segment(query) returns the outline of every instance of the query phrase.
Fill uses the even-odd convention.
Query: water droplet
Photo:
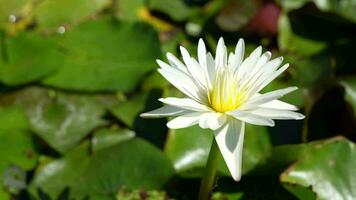
[[[193,22],[188,22],[190,23],[187,23],[185,28],[188,34],[193,36],[197,36],[201,33],[202,27],[201,25]]]
[[[8,19],[10,23],[16,23],[17,19],[18,18],[14,15],[13,14],[9,15]]]
[[[64,26],[61,26],[57,28],[57,33],[62,34],[63,34],[67,31],[66,30]]]

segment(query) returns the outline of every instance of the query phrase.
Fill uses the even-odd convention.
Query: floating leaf
[[[103,128],[94,132],[94,135],[92,139],[92,147],[94,152],[111,146],[127,140],[132,139],[135,135],[136,134],[132,131],[128,130],[112,129]]]
[[[326,48],[326,43],[306,38],[293,33],[291,25],[288,17],[285,13],[280,15],[278,25],[279,32],[278,37],[278,42],[279,48],[283,51],[285,51],[291,53],[296,53],[299,55],[313,55],[320,52]]]
[[[70,192],[75,194],[80,193],[76,187],[83,178],[85,169],[89,166],[90,160],[88,152],[89,148],[89,142],[85,142],[78,146],[66,154],[63,158],[55,160],[44,165],[36,171],[35,176],[31,183],[30,190],[35,196],[38,189],[40,189],[54,199],[67,187],[69,187],[73,190]]]
[[[6,38],[4,45],[0,48],[4,48],[3,50],[4,59],[0,61],[0,81],[9,85],[16,85],[23,84],[39,80],[40,79],[53,72],[62,65],[63,55],[58,49],[55,43],[50,38],[32,33],[23,33],[13,37]]]
[[[139,17],[140,9],[144,9],[145,5],[145,1],[143,0],[121,0],[117,2],[117,13],[119,18],[123,20],[130,21],[138,21],[139,19]]]
[[[258,0],[244,1],[240,1],[230,0],[221,11],[216,18],[216,21],[219,26],[224,30],[229,31],[236,31],[240,29],[246,25],[253,17],[258,11],[261,5],[261,4]]]
[[[21,9],[25,7],[28,2],[30,2],[30,0],[18,0],[14,1],[0,0],[0,26],[9,22],[9,16],[12,15],[16,15],[20,13]]]
[[[160,119],[144,119],[139,116],[141,113],[155,109],[161,106],[161,104],[158,100],[161,96],[162,91],[158,90],[152,90],[148,91],[142,92],[137,95],[133,96],[126,101],[119,104],[115,106],[111,107],[110,111],[121,121],[130,128],[136,132],[137,136],[139,136],[146,139],[157,146],[162,148],[164,144],[167,132],[166,120],[162,118]]]
[[[178,21],[182,21],[187,19],[191,13],[192,11],[192,9],[185,4],[183,0],[168,0],[170,1],[162,0],[149,0],[149,2],[148,7],[153,10],[159,11],[164,13],[171,17],[173,20]]]
[[[72,90],[95,91],[130,91],[135,88],[144,75],[156,67],[154,59],[160,57],[160,47],[157,35],[151,27],[143,24],[133,24],[111,20],[98,20],[80,24],[58,38],[59,43],[66,52],[66,56],[64,60],[64,64],[55,74],[44,81],[46,85]]]
[[[320,10],[327,12],[332,12],[336,14],[340,15],[354,22],[356,22],[356,14],[355,10],[356,2],[353,0],[336,1],[332,0],[322,0],[324,1],[316,0],[279,0],[279,2],[283,8],[287,11],[289,11],[297,9],[305,5],[305,4],[309,2],[313,2]]]
[[[31,87],[8,95],[0,101],[4,104],[13,104],[22,106],[25,108],[30,120],[33,131],[42,138],[52,147],[58,151],[63,153],[74,147],[79,141],[89,134],[91,130],[98,126],[105,124],[105,121],[101,118],[105,112],[104,108],[94,97],[86,95],[79,95],[50,92],[45,89],[33,87]]]
[[[343,78],[340,82],[343,87],[344,85],[345,91],[345,98],[347,101],[353,108],[355,116],[356,116],[356,78],[352,77],[347,77],[349,78]]]
[[[40,188],[52,197],[56,196],[68,185],[71,189],[71,194],[75,197],[81,198],[88,195],[94,199],[112,199],[120,188],[135,189],[158,189],[170,179],[174,173],[173,168],[168,158],[156,148],[142,139],[136,138],[123,141],[117,143],[95,151],[93,155],[88,157],[87,154],[88,146],[84,144],[79,148],[75,149],[62,158],[54,161],[43,167],[37,172],[31,186],[31,190],[34,192],[36,188]]]
[[[58,27],[66,24],[75,22],[91,15],[98,12],[110,4],[110,0],[47,0],[39,3],[32,12],[35,19],[40,28],[49,28]]]
[[[311,199],[312,195],[305,193],[305,190],[311,190],[316,193],[317,199],[325,200],[346,199],[351,199],[356,196],[356,188],[354,184],[356,181],[356,176],[355,172],[356,166],[356,161],[354,158],[356,154],[356,149],[354,143],[342,138],[336,138],[317,143],[304,155],[296,162],[287,169],[281,176],[281,181],[286,184],[291,192],[300,198],[307,199]]]
[[[12,107],[6,108],[0,108],[0,171],[0,199],[7,199],[9,198],[7,193],[3,191],[3,178],[7,177],[5,173],[11,168],[18,168],[18,167],[22,170],[29,170],[33,168],[36,164],[37,156],[29,129],[29,125],[28,120],[24,112],[19,108]]]
[[[165,151],[168,156],[173,162],[175,168],[179,174],[185,177],[197,177],[201,176],[206,164],[213,136],[212,132],[206,129],[202,129],[197,126],[187,128],[174,130],[170,131],[165,147]],[[242,168],[244,174],[256,167],[258,163],[263,161],[269,153],[271,146],[266,128],[262,127],[247,125],[244,143]],[[222,158],[220,156],[219,170],[222,175],[229,175],[229,173]]]

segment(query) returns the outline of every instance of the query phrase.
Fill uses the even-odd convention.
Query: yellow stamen
[[[210,105],[215,111],[223,113],[229,111],[237,109],[246,99],[246,90],[241,87],[235,75],[232,71],[227,68],[223,68],[218,70],[212,85],[212,89],[210,91],[208,95]]]

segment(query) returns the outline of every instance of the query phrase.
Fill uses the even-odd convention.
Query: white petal
[[[191,59],[189,52],[182,46],[180,46],[180,51],[184,62],[187,67],[188,67],[188,66],[190,62],[190,57]]]
[[[295,106],[279,100],[274,100],[269,102],[268,102],[264,104],[259,105],[259,107],[265,108],[278,109],[291,110],[295,111],[299,109]]]
[[[171,71],[173,70],[168,71],[163,69],[158,69],[159,73],[168,81],[179,90],[185,94],[189,97],[197,101],[200,101],[205,102],[207,98],[205,92],[203,93],[200,88],[196,85],[195,81],[193,82],[189,76],[182,73],[178,73],[175,71]]]
[[[166,98],[160,98],[159,101],[160,101],[171,106],[179,107],[187,110],[200,111],[210,111],[210,109],[206,106],[199,103],[189,98],[179,98],[170,97]]]
[[[162,61],[158,59],[156,59],[156,61],[161,68],[165,70],[170,71],[177,70],[173,68],[169,65]],[[179,70],[178,73],[180,73]]]
[[[140,117],[151,118],[158,118],[163,117],[176,116],[184,113],[188,111],[177,107],[169,106],[164,106],[163,107],[144,113],[140,114]]]
[[[226,67],[227,65],[227,50],[225,45],[224,42],[223,38],[221,37],[218,42],[217,48],[216,50],[215,61],[216,67]]]
[[[206,59],[207,67],[206,65],[207,74],[207,78],[209,85],[210,90],[212,87],[212,83],[215,78],[216,69],[215,66],[215,62],[213,57],[210,52],[206,54]]]
[[[235,57],[236,57],[234,65],[237,67],[241,64],[244,58],[244,54],[245,48],[244,40],[243,39],[239,39],[239,40],[236,46],[235,51]]]
[[[185,114],[175,118],[171,120],[167,123],[167,126],[171,129],[177,129],[184,128],[192,126],[196,124],[198,124],[200,117],[203,113],[204,112],[192,112],[194,113]]]
[[[259,80],[255,85],[257,87],[251,91],[251,95],[253,95],[253,93],[256,93],[263,89],[265,87],[272,81],[276,78],[287,69],[288,69],[289,65],[290,64],[286,64],[279,68],[278,70],[268,74],[264,74]]]
[[[200,65],[206,67],[206,48],[204,43],[202,39],[199,39],[198,46],[198,60]]]
[[[184,62],[187,68],[189,73],[193,78],[194,81],[200,85],[200,87],[205,88],[207,83],[205,77],[205,73],[203,69],[200,65],[194,58],[190,57],[189,53],[188,52],[185,48],[181,46],[180,49]]]
[[[230,111],[228,114],[232,116],[237,119],[247,123],[256,125],[265,126],[274,126],[275,124],[273,120],[269,118],[260,116],[247,111],[239,110],[233,110],[235,111]]]
[[[249,77],[250,73],[252,72],[254,67],[261,55],[262,51],[262,47],[260,46],[254,50],[242,63],[240,67],[238,69],[238,77],[245,79],[248,77]]]
[[[167,58],[171,66],[176,68],[186,73],[188,73],[188,71],[185,65],[177,58],[172,54],[171,53],[167,53]]]
[[[219,129],[214,131],[215,139],[222,155],[232,176],[235,181],[239,181],[241,178],[242,154],[244,137],[245,125],[244,123],[237,120],[232,119]]]
[[[241,106],[239,109],[244,110],[252,109],[258,106],[279,98],[286,94],[296,90],[298,88],[296,87],[289,87],[287,88],[281,89],[270,92],[257,96],[252,97],[252,98],[247,100],[247,102],[242,105]]]
[[[212,112],[210,113],[206,113],[202,115],[199,121],[199,126],[202,128],[208,128],[212,130],[215,130],[221,127],[226,121],[226,115],[224,114]]]
[[[186,67],[188,67],[189,74],[190,73],[195,81],[203,88],[207,88],[207,84],[205,71],[200,65],[194,58],[191,58],[190,60],[190,64]]]
[[[236,57],[234,53],[230,52],[228,59],[228,67],[234,71],[236,68],[237,67],[235,63],[236,61]]]
[[[243,81],[243,87],[250,88],[251,88],[263,73],[265,71],[264,66],[268,61],[271,57],[272,54],[269,52],[265,52],[258,60],[256,64],[255,65],[251,67],[251,72],[245,74],[248,74],[244,77],[242,77]]]
[[[299,113],[287,110],[274,109],[262,108],[255,108],[257,109],[250,110],[250,112],[256,115],[262,116],[263,117],[267,117],[273,119],[283,119],[287,120],[289,119],[293,119],[297,120],[304,119],[305,117],[304,115]]]

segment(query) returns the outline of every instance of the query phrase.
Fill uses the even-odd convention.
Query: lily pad
[[[100,150],[125,141],[131,139],[135,136],[134,132],[130,130],[123,130],[116,128],[107,129],[109,128],[103,128],[94,132],[94,135],[92,139],[92,148],[94,152],[98,151]]]
[[[158,189],[164,185],[174,174],[174,170],[168,158],[154,146],[139,138],[133,138],[110,145],[97,150],[90,156],[87,155],[88,151],[87,145],[82,146],[75,149],[62,158],[54,161],[43,167],[37,172],[31,186],[31,191],[35,192],[36,188],[40,188],[52,197],[56,197],[65,187],[70,186],[72,197],[81,198],[87,196],[96,199],[113,199],[120,188],[135,189]],[[101,139],[101,142],[107,143]],[[80,164],[77,163],[80,159]]]
[[[138,136],[146,139],[157,146],[161,148],[163,147],[164,143],[167,133],[166,119],[163,118],[159,119],[144,119],[139,116],[141,113],[155,109],[161,106],[161,104],[158,100],[161,96],[162,91],[155,89],[151,90],[142,92],[117,105],[110,108],[110,110],[114,115],[116,117],[131,129],[135,131]]]
[[[172,0],[168,1],[164,0],[150,0],[148,6],[150,9],[154,10],[159,11],[166,14],[174,20],[177,21],[182,21],[187,19],[190,15],[192,11],[192,8],[188,7],[184,2],[183,0]]]
[[[353,199],[356,195],[356,188],[354,183],[356,182],[356,175],[355,171],[356,167],[356,162],[354,158],[356,154],[356,149],[355,144],[343,138],[334,138],[321,142],[315,143],[304,156],[300,157],[300,159],[292,165],[284,172],[282,174],[280,178],[282,182],[288,186],[287,188],[294,194],[299,197],[303,197],[303,199],[311,199],[310,191],[315,192],[317,199],[322,200]],[[309,194],[304,191],[309,189]]]
[[[331,12],[337,14],[354,22],[356,22],[356,15],[355,8],[356,2],[353,0],[336,1],[332,0],[322,0],[324,1],[316,0],[279,0],[280,4],[284,10],[289,11],[297,9],[303,6],[307,3],[312,2],[321,10],[327,12]]]
[[[19,14],[20,10],[29,2],[31,1],[27,0],[18,0],[14,1],[0,0],[0,25],[6,24],[9,20],[9,16],[11,15],[15,15]]]
[[[206,129],[202,129],[197,126],[186,128],[184,129],[170,130],[165,147],[165,152],[172,161],[177,172],[184,177],[200,177],[202,174],[205,167],[213,136],[212,132]],[[271,145],[268,134],[267,129],[263,127],[248,125],[247,124],[244,143],[242,169],[244,175],[258,165],[260,162],[264,162],[265,158],[269,155],[271,149]],[[222,157],[220,157],[219,166],[219,171],[221,175],[230,176]]]
[[[36,164],[37,157],[37,153],[35,149],[29,129],[30,128],[28,120],[25,114],[22,109],[16,107],[0,108],[0,171],[0,199],[9,199],[8,195],[3,189],[3,178],[6,177],[4,173],[7,169],[15,166],[22,170],[29,170],[33,168]]]
[[[325,42],[323,42],[306,38],[293,33],[289,18],[287,14],[286,13],[282,13],[279,18],[278,27],[279,27],[278,42],[279,48],[283,51],[291,53],[296,53],[299,55],[308,56],[313,55],[319,53],[327,47]]]
[[[76,22],[84,19],[82,18],[87,17],[98,12],[107,6],[112,2],[109,0],[46,0],[48,1],[43,1],[37,6],[35,8],[32,12],[35,19],[40,28],[49,28],[58,27],[70,23]]]
[[[62,47],[66,52],[66,56],[64,59],[64,64],[54,75],[47,78],[43,83],[50,86],[71,90],[92,91],[122,91],[126,92],[134,89],[145,74],[156,68],[154,58],[160,58],[160,46],[156,32],[150,26],[143,24],[135,24],[110,20],[99,20],[84,23],[77,26],[60,36],[58,36],[58,41]]]
[[[345,90],[345,98],[349,104],[353,107],[354,114],[356,118],[356,77],[347,77],[349,78],[344,78],[340,80],[341,85],[344,86]]]
[[[62,65],[63,55],[58,49],[55,42],[50,38],[33,33],[23,33],[13,37],[5,38],[4,45],[0,47],[5,49],[0,51],[3,52],[4,58],[0,62],[0,81],[8,85],[18,85],[36,81],[43,78],[47,75],[53,72]]]
[[[105,114],[105,109],[93,96],[68,94],[46,90],[46,89],[35,87],[29,87],[14,93],[9,94],[1,99],[1,104],[14,104],[24,107],[30,120],[32,130],[52,147],[62,153],[66,152],[73,147],[96,127],[106,123],[101,117]]]

